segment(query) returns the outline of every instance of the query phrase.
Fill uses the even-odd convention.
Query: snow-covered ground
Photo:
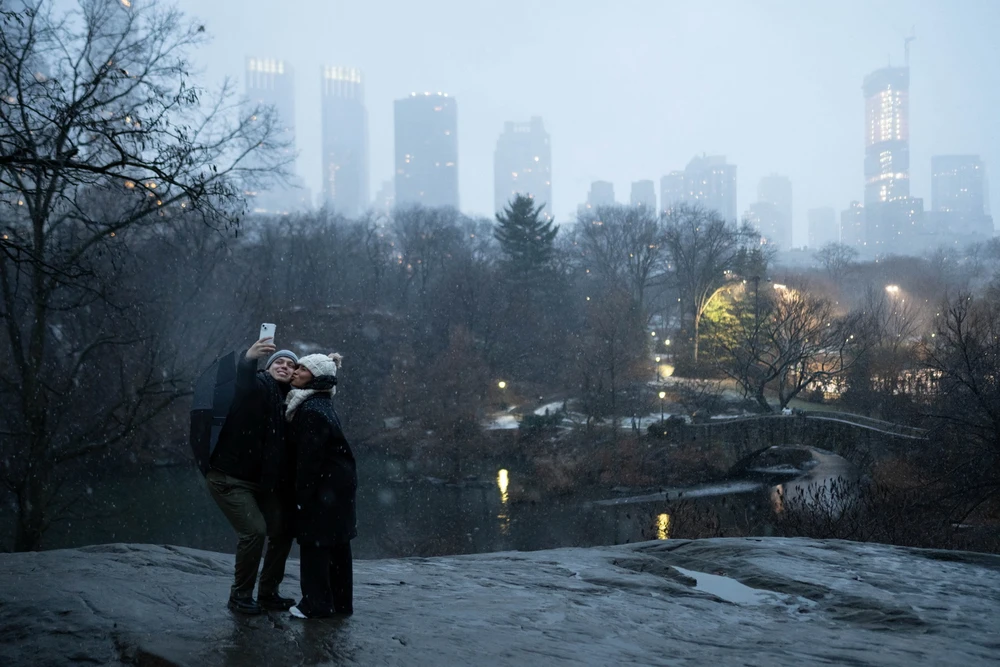
[[[1000,557],[837,541],[763,538],[756,539],[666,540],[614,547],[355,562],[354,616],[346,620],[300,621],[280,612],[257,617],[234,616],[224,608],[232,576],[232,556],[170,546],[110,545],[38,553],[0,554],[0,664],[286,665],[311,664],[399,665],[798,665],[991,665],[1000,657]],[[298,586],[298,561],[290,562],[283,592],[294,593]]]

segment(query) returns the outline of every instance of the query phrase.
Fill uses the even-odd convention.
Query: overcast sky
[[[319,67],[324,64],[357,66],[364,70],[370,125],[371,194],[393,173],[393,101],[413,91],[444,91],[458,99],[460,206],[468,213],[492,214],[493,152],[504,122],[541,115],[552,138],[554,211],[558,221],[567,221],[593,180],[612,180],[618,201],[627,201],[632,180],[654,179],[670,171],[683,168],[695,153],[723,154],[738,167],[740,213],[755,199],[758,180],[769,173],[787,174],[793,182],[796,245],[804,243],[806,209],[825,205],[841,210],[853,199],[863,199],[863,76],[875,68],[903,62],[903,39],[914,26],[917,38],[911,45],[911,191],[930,207],[930,156],[945,153],[979,153],[992,171],[991,201],[1000,200],[1000,0],[572,0],[300,0],[291,3],[272,0],[179,0],[180,8],[204,21],[214,41],[197,54],[209,82],[227,75],[241,79],[245,56],[282,58],[295,67],[298,172],[315,194],[320,191]]]

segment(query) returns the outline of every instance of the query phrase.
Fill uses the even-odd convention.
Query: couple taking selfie
[[[311,354],[300,358],[290,350],[275,350],[274,325],[264,324],[259,339],[237,361],[235,394],[210,457],[206,478],[209,491],[238,535],[235,563],[235,577],[227,606],[234,612],[255,615],[267,610],[288,611],[296,618],[326,618],[353,614],[353,584],[351,540],[357,535],[355,501],[357,482],[355,461],[332,403],[342,358],[339,354]],[[300,546],[301,601],[281,596],[279,590],[293,538]],[[257,586],[258,570],[263,555],[263,564]],[[264,370],[258,370],[259,360],[264,360]]]

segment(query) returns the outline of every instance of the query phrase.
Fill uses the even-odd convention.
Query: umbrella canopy
[[[216,445],[222,426],[225,421],[235,393],[236,371],[236,352],[231,352],[211,364],[197,381],[194,389],[191,413],[190,445],[196,461],[203,474],[207,473],[211,455]]]

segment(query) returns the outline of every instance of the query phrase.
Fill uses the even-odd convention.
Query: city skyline
[[[772,171],[789,175],[795,187],[795,244],[805,243],[806,210],[826,205],[843,211],[852,200],[863,201],[863,101],[857,91],[865,75],[891,63],[902,64],[903,40],[915,24],[917,39],[911,48],[911,194],[930,200],[930,156],[940,154],[978,154],[987,166],[1000,163],[1000,138],[989,136],[993,111],[1000,103],[1000,74],[977,66],[1000,58],[1000,49],[986,27],[1000,18],[1000,7],[988,2],[969,2],[957,13],[946,2],[851,1],[814,9],[779,0],[751,8],[740,2],[723,2],[717,10],[644,3],[649,20],[636,27],[629,19],[633,12],[606,11],[604,4],[550,3],[531,12],[532,20],[519,32],[519,3],[481,10],[458,2],[435,2],[419,8],[395,1],[380,9],[344,2],[322,4],[306,0],[289,9],[282,22],[269,21],[265,5],[254,0],[244,3],[239,31],[226,30],[233,8],[224,2],[208,5],[181,0],[181,7],[205,21],[216,42],[195,55],[212,81],[237,71],[232,53],[252,53],[262,40],[302,72],[324,62],[356,64],[368,72],[372,183],[380,183],[393,174],[392,100],[413,90],[444,90],[460,101],[464,112],[459,123],[462,209],[472,214],[490,215],[493,203],[492,150],[504,122],[537,115],[543,117],[552,138],[555,219],[565,222],[595,180],[607,180],[625,194],[633,181],[661,178],[695,154],[725,154],[740,170],[738,201],[741,209],[753,200],[757,180]],[[297,134],[318,126],[318,93],[299,84]],[[686,67],[669,66],[698,42],[697,34],[711,26],[710,34],[727,36],[707,56]],[[599,17],[607,35],[601,44],[580,50],[563,36]],[[300,139],[302,178],[317,191],[320,172],[317,145]],[[668,67],[671,86],[648,86],[648,73]],[[543,59],[556,77],[519,77]],[[669,40],[661,40],[653,25],[677,25]],[[300,15],[312,17],[295,31],[282,27]],[[421,34],[418,47],[400,51],[410,34]],[[519,35],[512,41],[488,37],[498,31]],[[397,19],[387,24],[377,19],[388,8]],[[448,58],[445,51],[469,54],[460,58]],[[994,181],[991,199],[1000,196]]]

